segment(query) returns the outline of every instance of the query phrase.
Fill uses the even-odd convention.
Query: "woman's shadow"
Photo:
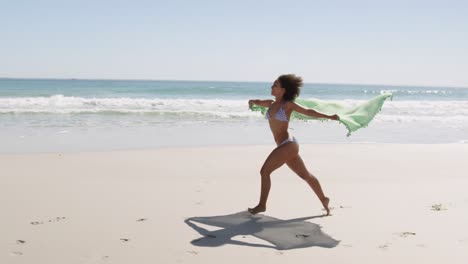
[[[206,247],[215,247],[229,244],[256,247],[263,247],[284,250],[311,247],[316,246],[328,248],[332,248],[338,245],[339,241],[322,232],[320,226],[306,221],[307,220],[324,216],[315,216],[284,220],[277,219],[266,215],[253,215],[248,212],[240,212],[233,214],[220,216],[200,217],[192,217],[185,220],[185,223],[198,232],[202,237],[191,241],[192,245]],[[270,244],[257,244],[232,239],[237,236],[246,236],[250,235],[264,240]],[[210,231],[196,224],[196,223],[221,228],[214,231]]]

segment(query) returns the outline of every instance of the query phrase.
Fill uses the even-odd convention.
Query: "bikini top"
[[[275,119],[279,121],[288,122],[288,118],[287,117],[286,112],[283,107],[283,104],[282,104],[279,109],[276,113],[274,117]],[[270,108],[268,108],[268,109],[265,116],[266,119],[270,119]]]

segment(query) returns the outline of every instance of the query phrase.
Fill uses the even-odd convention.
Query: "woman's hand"
[[[329,117],[331,118],[329,119],[334,120],[339,120],[339,116],[336,114]]]

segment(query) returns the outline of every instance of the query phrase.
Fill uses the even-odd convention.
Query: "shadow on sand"
[[[284,220],[277,219],[266,215],[253,215],[248,212],[240,212],[233,214],[220,216],[200,217],[192,217],[185,220],[185,223],[198,232],[202,237],[191,241],[192,245],[204,247],[216,247],[228,244],[256,247],[263,247],[281,250],[285,250],[317,246],[319,247],[332,248],[338,245],[339,241],[322,232],[320,225],[305,221],[324,216],[315,216]],[[266,241],[271,245],[250,243],[232,239],[237,236],[247,236],[249,235],[253,236]],[[195,223],[221,228],[214,231],[208,231]]]

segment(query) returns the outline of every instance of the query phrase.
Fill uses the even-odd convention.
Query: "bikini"
[[[287,117],[286,112],[283,107],[284,103],[283,105],[282,103],[279,109],[274,116],[274,120],[275,119],[282,122],[287,122],[289,121]],[[278,146],[278,147],[285,144],[289,142],[293,142],[298,143],[297,139],[293,136],[292,136],[282,141]],[[270,109],[269,107],[266,113],[265,118],[269,120],[271,116],[270,113]]]
[[[274,118],[279,121],[285,122],[289,122],[288,121],[287,117],[286,112],[283,107],[283,104],[282,104],[279,109],[276,113]],[[265,118],[269,120],[270,118],[270,108],[268,108]]]

